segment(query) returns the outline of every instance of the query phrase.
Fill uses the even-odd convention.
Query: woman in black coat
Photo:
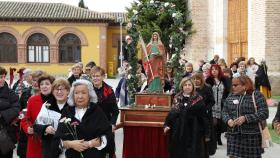
[[[52,139],[55,130],[52,121],[49,120],[49,116],[48,115],[44,116],[39,116],[40,112],[39,113],[33,126],[34,130],[34,134],[35,132],[42,140],[42,158],[50,158],[50,143]],[[49,112],[50,111],[54,111],[59,112],[59,110],[56,104],[56,100],[52,94],[52,83],[53,83],[55,79],[54,77],[47,74],[40,76],[37,82],[40,90],[40,96],[42,100],[42,107],[45,106],[48,110],[48,114]],[[46,120],[44,124],[43,125],[42,121],[38,122],[38,120],[44,120],[42,119]]]
[[[105,114],[112,127],[112,131],[114,132],[116,128],[116,124],[119,113],[119,109],[118,108],[115,94],[113,90],[109,85],[104,82],[105,76],[105,70],[100,67],[96,66],[92,68],[91,72],[92,78],[92,82],[94,90],[95,91],[98,98],[98,104]],[[109,158],[113,157],[113,155],[111,152]]]
[[[167,133],[170,129],[170,137],[169,148],[170,158],[204,158],[209,157],[208,153],[206,150],[206,141],[209,140],[209,122],[207,118],[206,107],[202,97],[196,93],[193,81],[189,78],[183,78],[180,84],[180,88],[182,91],[177,94],[174,99],[173,106],[171,110],[168,115],[164,124],[164,133]]]
[[[6,128],[9,135],[15,144],[16,142],[16,128],[12,123],[17,116],[18,116],[20,109],[20,107],[18,101],[19,100],[17,95],[14,92],[14,91],[9,88],[7,83],[5,82],[5,78],[7,74],[7,73],[6,69],[0,66],[0,124],[1,128]],[[0,157],[3,158],[12,158],[13,156],[13,149],[11,149],[11,151],[7,153],[3,154],[0,150]],[[1,145],[6,145],[4,144],[0,144]]]
[[[265,61],[262,61],[260,65],[259,66],[258,70],[256,71],[255,84],[255,88],[261,92],[265,97],[266,98],[270,98],[271,96],[271,86],[268,76],[267,71],[267,67]]]
[[[55,99],[55,103],[54,101],[53,104],[48,107],[48,110],[51,110],[57,112],[61,114],[68,106],[67,99],[70,89],[70,85],[68,81],[64,79],[56,79],[52,84],[52,93]],[[52,125],[54,129],[53,134],[46,134],[44,131],[44,134],[42,136],[42,157],[45,158],[52,158],[51,147],[55,130],[55,127],[57,127],[57,124],[52,123],[54,124]],[[42,126],[40,127],[44,127],[46,128],[48,127]],[[54,122],[56,121],[55,120],[51,120]],[[59,121],[57,120],[56,120],[57,123]]]
[[[207,110],[207,116],[209,123],[210,140],[207,143],[207,147],[209,155],[214,155],[216,151],[217,147],[216,133],[214,131],[212,112],[212,108],[215,103],[215,102],[212,89],[209,85],[206,84],[202,73],[194,73],[192,77],[192,80],[193,78],[195,84],[196,92],[202,96]]]
[[[54,140],[52,144],[52,150],[53,158],[59,158],[59,147],[66,150],[65,154],[66,158],[104,158],[110,153],[114,150],[114,141],[111,126],[105,115],[97,104],[97,97],[92,85],[89,81],[85,80],[76,80],[72,85],[69,96],[68,102],[69,106],[63,111],[61,119],[56,132]]]
[[[93,87],[97,95],[98,99],[98,104],[103,111],[107,117],[109,122],[111,122],[111,124],[114,132],[116,126],[116,122],[118,117],[119,112],[116,99],[115,94],[113,90],[109,85],[104,82],[105,76],[105,71],[100,67],[96,66],[92,68],[91,73],[92,77],[92,81]]]

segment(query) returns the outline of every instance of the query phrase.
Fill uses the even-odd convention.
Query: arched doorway
[[[76,35],[69,33],[62,36],[59,41],[59,62],[62,63],[73,63],[80,62],[81,60],[81,41]]]
[[[28,38],[27,43],[27,55],[28,63],[48,63],[50,60],[50,52],[49,47],[50,43],[49,40],[44,34],[40,33],[35,33]]]
[[[2,33],[0,33],[0,63],[16,63],[17,61],[17,41],[15,37],[12,34],[4,32]]]

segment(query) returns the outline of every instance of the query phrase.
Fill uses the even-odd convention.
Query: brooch
[[[239,102],[236,98],[236,100],[233,100],[234,105],[235,104],[239,104]]]

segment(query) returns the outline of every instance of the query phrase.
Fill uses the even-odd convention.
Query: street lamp
[[[119,57],[120,61],[120,66],[122,66],[124,57],[123,54],[123,49],[122,38],[123,40],[122,35],[122,29],[123,21],[123,17],[119,16],[121,17],[118,17],[118,20],[120,24],[120,53]]]

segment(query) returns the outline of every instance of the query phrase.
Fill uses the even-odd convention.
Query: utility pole
[[[118,20],[120,24],[120,53],[119,57],[120,61],[120,66],[122,66],[124,57],[123,54],[123,45],[122,41],[123,37],[122,36],[122,31],[123,19],[120,15],[120,17],[118,17]]]

